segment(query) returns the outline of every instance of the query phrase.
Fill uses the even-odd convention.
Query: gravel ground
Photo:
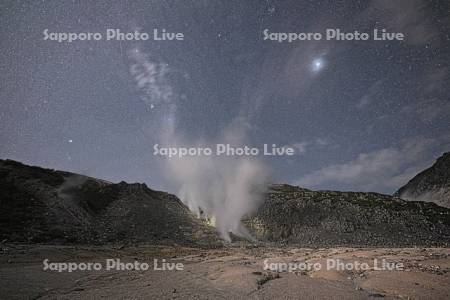
[[[178,246],[97,247],[3,244],[0,259],[0,299],[225,299],[369,299],[382,297],[386,299],[450,299],[450,248],[322,248],[318,249],[262,246],[235,243],[226,247],[214,249],[189,248]],[[53,262],[97,262],[102,264],[102,270],[63,272],[44,270],[43,259]],[[106,259],[119,259],[123,262],[149,263],[149,270],[106,270]],[[327,260],[339,261],[343,263],[367,263],[368,269],[350,270],[326,269]],[[307,263],[321,265],[322,269],[307,268],[288,271],[274,270],[272,266],[282,266],[283,262],[305,267]],[[167,262],[183,264],[183,270],[153,270],[155,258],[161,268],[163,259]],[[374,259],[401,266],[403,270],[374,270]]]

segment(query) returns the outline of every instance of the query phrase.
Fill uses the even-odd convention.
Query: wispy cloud
[[[130,70],[131,75],[134,77],[136,83],[137,89],[141,92],[141,96],[144,101],[153,108],[156,105],[162,104],[173,104],[173,98],[175,95],[172,88],[167,79],[169,71],[168,65],[165,63],[156,62],[150,59],[149,54],[141,51],[138,47],[128,51],[128,56],[131,61]]]
[[[361,153],[354,159],[345,163],[330,165],[306,175],[300,178],[296,183],[301,186],[316,189],[322,189],[328,186],[336,187],[337,186],[365,191],[392,191],[404,184],[416,174],[430,164],[435,157],[431,158],[428,151],[441,142],[438,139],[419,137],[412,139],[406,140],[398,147],[386,148],[367,153]]]
[[[140,92],[140,97],[150,109],[157,109],[160,121],[157,129],[151,127],[151,131],[160,132],[164,139],[168,136],[172,134],[175,129],[176,123],[176,116],[178,96],[169,81],[170,70],[167,63],[158,61],[151,59],[150,54],[138,48],[133,48],[127,52],[130,63],[129,70],[135,81],[137,90]]]

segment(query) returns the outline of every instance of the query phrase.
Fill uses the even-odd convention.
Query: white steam
[[[214,224],[224,239],[230,240],[229,232],[251,239],[250,235],[241,223],[241,217],[254,211],[262,199],[266,182],[266,168],[258,162],[246,159],[227,159],[207,157],[190,157],[178,159],[173,158],[168,160],[170,171],[176,181],[182,185],[179,195],[182,201],[194,212],[199,216],[213,220]]]
[[[265,165],[258,160],[247,157],[215,156],[185,156],[181,158],[177,157],[167,158],[167,162],[169,178],[174,179],[181,187],[179,194],[180,199],[194,212],[200,217],[212,220],[217,229],[225,240],[230,240],[230,233],[249,239],[253,239],[241,222],[243,217],[254,212],[264,198],[269,176],[269,172]],[[223,138],[227,143],[238,137],[229,133]],[[206,147],[202,143],[197,147]],[[214,145],[209,146],[214,149]]]
[[[230,240],[230,232],[241,237],[253,239],[241,222],[243,217],[254,212],[263,199],[268,181],[269,171],[262,162],[255,158],[220,156],[185,156],[181,158],[166,158],[163,164],[164,170],[169,180],[176,183],[179,187],[179,197],[190,209],[200,217],[212,220],[217,229],[225,240]],[[156,105],[162,116],[161,126],[158,130],[160,137],[160,143],[164,147],[195,147],[210,146],[215,149],[214,144],[204,142],[200,143],[186,142],[176,132],[176,126],[177,96],[174,92],[166,77],[169,71],[164,64],[156,63],[150,60],[148,55],[136,49],[129,52],[129,57],[133,63],[130,71],[134,78],[137,86],[143,95],[143,100],[153,109]],[[245,117],[239,116],[228,128],[221,133],[220,143],[228,143],[234,146],[243,146],[247,136],[246,132],[249,127],[245,120]]]

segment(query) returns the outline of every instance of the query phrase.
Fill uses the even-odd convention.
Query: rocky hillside
[[[167,193],[151,190],[144,184],[111,183],[76,174],[28,166],[11,160],[0,161],[0,241],[35,243],[136,244],[144,243],[218,246],[222,244],[214,229],[195,217],[179,199]],[[244,222],[258,240],[271,242],[295,244],[301,246],[419,246],[450,245],[450,209],[427,202],[406,201],[395,197],[373,193],[314,191],[286,185],[273,185],[266,199],[253,217],[247,218]]]
[[[267,199],[254,216],[244,221],[258,239],[275,242],[280,242],[310,246],[399,246],[450,245],[450,209],[440,207],[433,203],[405,201],[395,197],[374,193],[339,192],[327,191],[313,191],[287,185],[274,185]]]
[[[407,200],[426,201],[433,202],[441,206],[450,207],[450,151],[442,155],[431,167],[418,174],[405,185],[397,191],[394,195]]]
[[[0,240],[13,242],[72,243],[101,244],[110,243],[153,243],[210,244],[221,243],[215,230],[196,218],[175,196],[166,193],[151,190],[144,184],[128,184],[124,182],[114,184],[81,175],[29,166],[10,160],[0,160]]]

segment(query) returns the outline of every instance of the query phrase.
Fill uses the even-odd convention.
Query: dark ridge
[[[287,185],[277,185],[270,191],[266,200],[254,216],[244,221],[260,240],[308,246],[408,246],[439,245],[447,247],[450,243],[450,210],[431,203],[417,201],[413,202],[386,195],[373,193],[322,191],[313,191]]]
[[[432,202],[445,207],[450,207],[450,152],[447,152],[437,159],[435,163],[429,168],[419,173],[404,186],[394,193],[395,196],[408,200],[415,200]]]
[[[151,190],[144,184],[129,184],[122,182],[115,184],[82,175],[28,166],[9,160],[0,160],[0,241],[5,239],[11,242],[51,243],[60,244],[68,243],[99,244],[115,243],[124,244],[147,243],[175,243],[188,245],[217,244],[221,242],[214,229],[194,216],[178,198],[167,193]]]

